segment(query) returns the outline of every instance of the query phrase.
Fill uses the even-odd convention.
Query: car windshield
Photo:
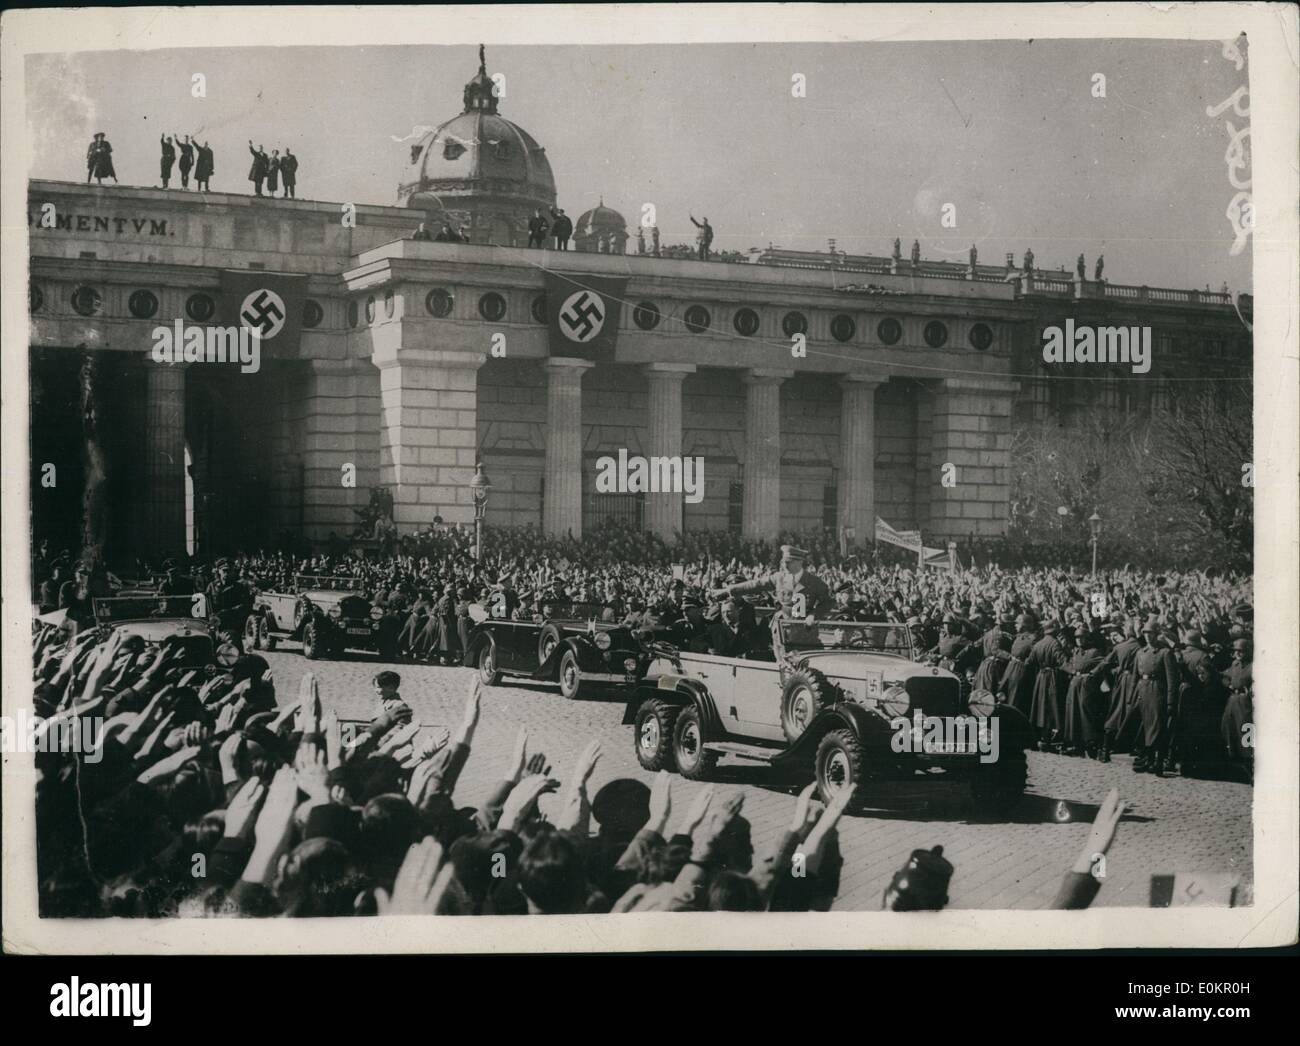
[[[298,591],[314,590],[322,591],[359,591],[362,586],[362,579],[354,577],[342,577],[307,575],[297,575],[295,579],[296,586]]]
[[[915,658],[912,639],[906,625],[899,623],[876,623],[837,621],[817,621],[810,625],[784,619],[778,623],[786,650],[861,650],[898,655],[911,659]]]
[[[197,616],[196,611],[203,611],[203,602],[190,595],[176,596],[137,595],[128,597],[110,598],[97,598],[92,601],[96,620],[101,624],[130,620],[138,620],[150,618],[185,618]]]

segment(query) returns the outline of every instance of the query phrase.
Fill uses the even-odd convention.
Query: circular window
[[[685,324],[688,330],[693,333],[699,333],[708,329],[711,323],[711,317],[709,312],[704,306],[696,304],[688,307],[684,316]]]
[[[985,351],[991,347],[994,339],[993,331],[987,324],[978,323],[973,325],[969,333],[970,344],[978,351]]]
[[[188,298],[185,307],[187,316],[196,322],[206,322],[215,314],[215,303],[211,296],[201,293],[195,293]]]
[[[384,305],[386,317],[391,319],[395,313],[395,295],[393,289],[387,288],[384,294]]]
[[[357,300],[352,300],[348,302],[347,311],[347,318],[349,327],[356,328],[359,322],[359,306]]]
[[[659,324],[661,317],[660,309],[652,302],[641,302],[634,308],[633,317],[635,324],[640,328],[647,331],[655,329]]]
[[[451,314],[454,304],[454,298],[449,292],[438,287],[427,294],[425,303],[428,312],[436,318],[445,318]]]
[[[32,313],[40,310],[43,304],[44,297],[41,288],[34,282],[29,285],[29,308]]]
[[[547,322],[547,302],[545,294],[539,294],[533,298],[530,308],[530,313],[532,317],[538,324],[545,325]]]
[[[159,304],[157,297],[151,291],[142,289],[131,293],[128,300],[128,308],[133,317],[143,319],[149,319],[156,314]]]
[[[840,314],[833,318],[830,325],[830,329],[833,336],[838,342],[849,342],[854,338],[856,331],[856,324],[851,316]]]
[[[799,334],[806,334],[808,330],[808,322],[805,315],[797,311],[792,311],[785,314],[782,321],[782,329],[789,338]]]
[[[876,331],[880,341],[887,345],[893,345],[899,342],[903,333],[902,325],[896,318],[885,318],[878,323]]]
[[[500,321],[506,314],[507,308],[505,299],[499,294],[495,292],[488,292],[480,297],[478,307],[481,316],[490,321]]]
[[[372,295],[367,298],[365,309],[366,322],[371,325],[374,321],[376,313],[376,298]]]
[[[754,335],[759,330],[760,318],[753,308],[744,307],[737,311],[733,320],[733,326],[738,333],[747,337]]]
[[[102,296],[97,289],[87,286],[77,287],[72,296],[72,306],[77,313],[83,316],[92,316],[98,314],[102,308]]]
[[[306,299],[303,304],[302,317],[302,326],[310,329],[319,326],[324,316],[323,307],[315,299]]]
[[[923,333],[925,342],[932,348],[938,348],[944,345],[948,339],[948,330],[945,324],[937,320],[926,323]]]

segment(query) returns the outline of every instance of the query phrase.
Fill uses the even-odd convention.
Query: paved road
[[[891,877],[915,848],[941,845],[956,869],[950,887],[950,908],[1033,909],[1050,905],[1063,875],[1085,843],[1096,804],[1116,785],[1130,806],[1108,857],[1107,875],[1094,906],[1147,906],[1150,875],[1183,872],[1235,872],[1248,884],[1252,875],[1251,788],[1241,783],[1162,778],[1133,774],[1129,757],[1119,755],[1111,764],[1030,752],[1028,793],[1016,809],[1001,822],[971,821],[964,787],[920,780],[885,797],[882,806],[840,822],[840,846],[845,861],[836,909],[876,909]],[[455,794],[459,805],[478,803],[500,777],[519,727],[527,728],[529,751],[545,751],[553,765],[553,775],[564,780],[577,754],[589,740],[600,740],[603,754],[593,776],[591,792],[617,777],[653,778],[636,764],[630,727],[621,725],[623,706],[616,696],[565,701],[552,686],[520,681],[484,690],[482,713],[469,762]],[[419,665],[387,665],[360,653],[341,661],[307,661],[289,644],[269,656],[282,702],[295,696],[301,675],[310,668],[319,679],[322,700],[345,718],[370,718],[375,708],[369,680],[381,668],[392,667],[403,676],[402,693],[422,723],[456,727],[472,671]],[[717,791],[745,793],[743,815],[751,822],[756,861],[771,851],[794,812],[793,790],[777,787],[760,766],[723,758]],[[674,807],[688,804],[700,784],[676,778],[672,791]],[[1069,805],[1073,820],[1059,824],[1053,814],[1062,801]]]

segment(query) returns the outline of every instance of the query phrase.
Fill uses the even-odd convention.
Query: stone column
[[[1006,533],[1009,506],[1012,397],[1019,387],[1017,382],[995,379],[947,378],[938,383],[933,396],[930,467],[930,533],[923,534],[926,542],[964,536],[998,536]],[[953,485],[944,486],[944,470],[950,464]]]
[[[398,352],[375,352],[374,361],[380,369],[379,385],[382,416],[378,450],[380,484],[390,487],[394,498],[394,521],[404,533],[430,524],[437,515],[446,522],[473,523],[472,495],[468,484],[474,473],[477,450],[477,371],[486,357],[466,353],[404,348]]]
[[[147,378],[145,441],[145,476],[146,484],[144,532],[145,540],[144,554],[151,559],[185,554],[185,418],[185,368],[177,364],[162,364],[151,361],[146,364]]]
[[[371,487],[379,483],[379,450],[381,402],[380,372],[369,360],[353,359],[340,360],[308,360],[303,363],[305,370],[298,409],[302,427],[295,442],[303,460],[303,527],[308,538],[325,539],[331,531],[345,537],[356,527],[359,518],[352,509],[365,507],[369,501]]]
[[[743,379],[746,389],[745,459],[743,469],[743,501],[742,534],[748,538],[776,539],[780,530],[780,462],[781,458],[780,417],[780,385],[793,371],[749,370]]]
[[[687,374],[695,372],[695,365],[659,363],[645,367],[648,383],[647,427],[648,437],[646,452],[648,457],[662,457],[679,458],[682,453],[682,387]],[[646,493],[646,528],[670,543],[683,528],[683,494],[679,492]]]
[[[583,372],[595,365],[592,361],[573,358],[551,357],[545,363],[547,375],[547,439],[546,443],[543,502],[543,529],[547,535],[580,537],[582,532],[582,405],[581,384]]]
[[[840,435],[840,466],[838,486],[838,515],[840,525],[854,528],[856,541],[865,544],[874,540],[875,522],[875,392],[884,379],[875,375],[845,375],[842,384]]]

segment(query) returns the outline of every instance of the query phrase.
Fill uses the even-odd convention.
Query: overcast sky
[[[897,235],[906,254],[914,237],[927,257],[964,259],[973,241],[985,263],[1032,246],[1038,266],[1073,268],[1077,253],[1105,253],[1108,279],[1159,286],[1250,289],[1249,251],[1231,259],[1226,119],[1205,114],[1247,81],[1213,42],[1041,41],[1026,42],[487,47],[488,72],[507,76],[500,112],[545,145],[563,205],[573,217],[603,198],[634,226],[644,202],[655,203],[664,244],[694,241],[687,214],[707,215],[716,230],[715,247],[742,250],[768,244],[822,250],[833,236],[841,250],[888,254]],[[215,191],[249,192],[247,139],[299,154],[301,198],[392,204],[410,143],[394,141],[459,113],[463,86],[478,68],[474,47],[392,47],[169,50],[30,57],[27,83],[35,176],[83,181],[89,137],[102,129],[112,142],[118,175],[127,184],[158,185],[158,134],[192,132],[210,141],[216,153]],[[941,227],[943,204],[956,205],[957,229]],[[192,74],[205,74],[207,97],[191,97]],[[791,97],[791,76],[806,76],[807,97]],[[1106,75],[1106,98],[1092,97],[1093,74]]]

